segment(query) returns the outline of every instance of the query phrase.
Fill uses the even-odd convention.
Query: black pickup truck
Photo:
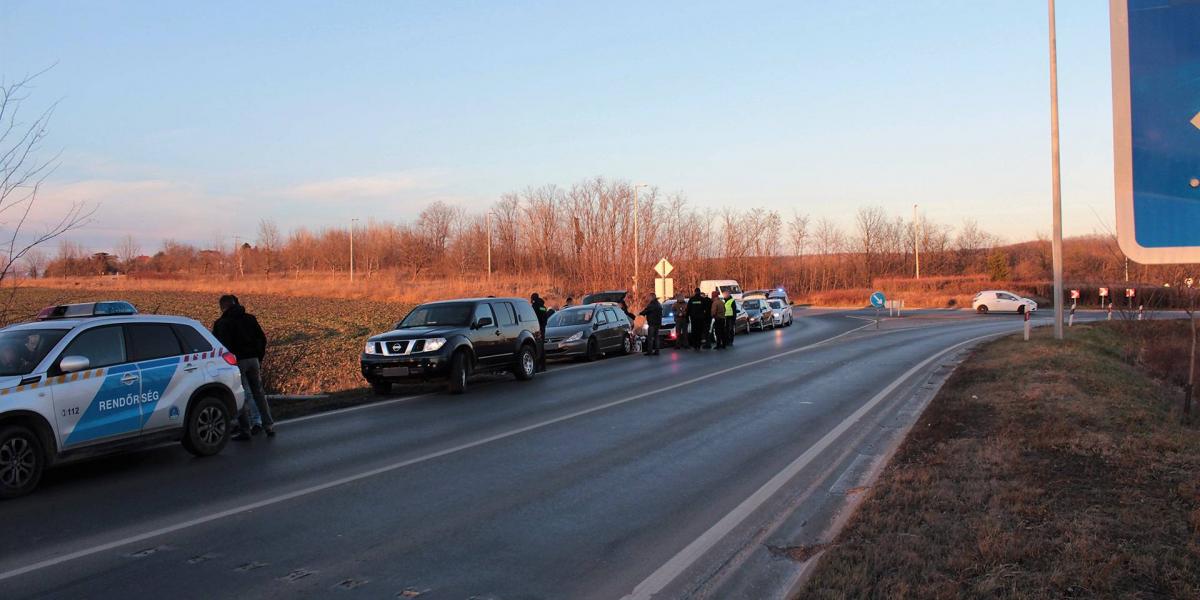
[[[518,298],[476,298],[433,302],[417,306],[390,331],[370,337],[361,356],[361,371],[375,393],[382,395],[391,393],[393,383],[408,381],[447,380],[450,393],[465,392],[468,378],[472,373],[510,371],[520,380],[529,380],[535,376],[538,353],[538,319],[529,301]]]

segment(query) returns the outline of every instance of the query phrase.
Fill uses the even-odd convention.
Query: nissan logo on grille
[[[399,341],[397,342],[389,342],[387,343],[389,353],[394,354],[400,354],[404,353],[406,346],[407,342]]]

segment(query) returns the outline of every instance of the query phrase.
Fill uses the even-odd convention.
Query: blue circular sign
[[[875,291],[870,297],[870,301],[872,306],[876,308],[882,308],[885,306],[886,300],[884,293],[880,291]]]

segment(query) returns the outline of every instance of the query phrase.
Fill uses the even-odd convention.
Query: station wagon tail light
[[[222,351],[221,357],[225,362],[231,366],[237,366],[237,358],[234,354],[227,351]]]

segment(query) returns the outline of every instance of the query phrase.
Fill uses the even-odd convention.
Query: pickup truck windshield
[[[24,329],[0,332],[0,376],[15,376],[28,374],[43,360],[50,351],[68,331],[64,329]]]
[[[472,303],[451,303],[447,304],[425,305],[416,308],[397,325],[397,329],[413,328],[418,327],[447,326],[465,327],[471,324],[474,307]]]

